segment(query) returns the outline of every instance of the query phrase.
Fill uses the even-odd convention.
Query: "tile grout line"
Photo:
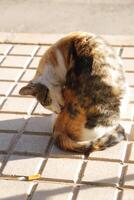
[[[49,157],[48,154],[49,156],[49,152],[52,147],[53,143],[53,138],[51,137],[47,147],[44,151],[44,156],[46,156],[46,158],[44,158],[38,167],[37,173],[42,174],[43,171],[45,167]],[[27,200],[31,200],[33,195],[34,195],[35,192],[38,185],[38,183],[33,183],[35,184],[32,184],[30,188],[29,188]],[[27,113],[27,114],[30,118],[32,112],[35,108],[38,103],[36,99],[32,106],[30,107]],[[39,47],[37,51],[36,49],[36,53],[39,49]]]
[[[79,177],[80,176],[76,177],[76,184],[75,185],[77,189],[76,192],[76,197],[74,193],[76,191],[72,192],[72,194],[74,196],[69,196],[69,200],[75,200],[77,197],[79,190],[79,183],[77,183],[78,179],[79,181]],[[121,195],[122,189],[120,192],[120,187],[119,189],[117,185],[116,191],[117,193],[115,195],[116,200],[118,197],[119,199],[120,193]],[[31,104],[31,108],[30,106],[29,109],[27,113],[27,114],[30,118],[32,111],[32,109],[34,105]],[[125,163],[125,159],[126,155],[125,153],[124,161],[122,161],[122,165],[123,164]],[[79,173],[80,174],[81,169],[82,171],[83,165],[81,165]],[[29,198],[26,200],[28,200],[32,199],[32,195],[30,199],[30,195]],[[126,151],[127,152],[128,145],[127,144]],[[11,95],[7,93],[7,97],[9,95]],[[85,162],[88,162],[88,160],[85,160]],[[121,178],[122,174],[122,172],[120,175]],[[26,69],[28,67],[26,64]],[[34,191],[31,191],[32,194]],[[34,184],[35,186],[35,183],[31,183]],[[122,184],[121,181],[120,183]],[[85,184],[87,185],[86,182]],[[119,162],[118,160],[117,162]],[[83,164],[83,162],[81,163]],[[19,83],[19,80],[18,81]],[[84,171],[83,172],[84,174]],[[81,182],[81,179],[80,180]],[[33,186],[32,187],[33,189]]]
[[[13,46],[11,43],[10,45],[5,51],[3,54],[3,58],[2,59],[0,62],[0,67],[3,61],[4,61],[6,57],[12,49],[13,47]],[[0,106],[0,111],[5,102],[7,98],[7,94],[8,95],[7,93],[3,98],[3,100],[1,97]]]
[[[17,143],[17,142],[20,138],[24,131],[26,125],[27,125],[29,117],[30,119],[31,113],[32,111],[37,104],[37,102],[34,98],[33,102],[29,108],[29,110],[27,112],[27,116],[28,118],[24,124],[24,125],[20,131],[19,129],[19,134],[13,137],[11,143],[11,144],[8,150],[8,153],[3,163],[4,163],[2,167],[0,168],[0,172],[1,174],[3,170],[6,165],[7,162],[10,156],[13,152],[14,147]],[[31,56],[25,63],[23,67],[23,70],[22,71],[15,80],[14,83],[13,87],[11,87],[11,88],[6,95],[5,100],[4,98],[4,102],[6,101],[8,97],[11,93],[19,81],[22,76],[25,72],[32,60],[33,60],[34,56],[37,52],[39,48],[39,46],[38,46],[34,48],[31,54]],[[13,44],[12,47],[13,49]],[[2,105],[3,107],[3,104]]]
[[[28,116],[27,120],[26,120],[21,129],[17,131],[19,133],[13,137],[8,150],[7,155],[6,155],[4,160],[0,169],[0,174],[1,174],[6,165],[6,163],[7,163],[10,156],[13,152],[13,150],[18,141],[23,133],[26,125],[27,125],[30,112],[30,111],[32,112],[32,106],[35,106],[33,105],[29,108],[31,108],[31,110],[29,110],[27,114]],[[38,50],[39,48],[39,46],[35,47],[37,48],[34,48],[31,54],[31,56],[25,63],[23,67],[23,70],[22,71],[15,80],[15,81],[12,82],[14,83],[13,86],[10,88],[9,88],[8,92],[6,94],[2,104],[1,103],[1,107],[2,107],[9,96],[14,89],[17,84],[24,73],[31,62],[34,56]],[[11,47],[4,53],[4,57],[1,63],[5,60],[4,59],[12,49],[13,47],[13,45],[11,45]]]
[[[42,162],[39,168],[37,173],[42,174],[43,171],[48,161],[49,157],[49,153],[52,148],[52,147],[54,143],[54,141],[52,137],[51,137],[47,146],[47,147],[44,152],[45,159],[43,160],[42,161]],[[34,183],[36,184],[33,184],[29,190],[28,194],[29,192],[29,194],[27,198],[27,200],[31,200],[34,194],[39,183]]]
[[[0,62],[0,67],[1,65],[1,64],[5,59],[9,53],[13,48],[13,44],[9,44],[11,45],[6,49],[2,55],[3,57]]]
[[[70,191],[70,196],[69,194],[68,200],[75,200],[77,196],[79,186],[78,185],[80,181],[80,178],[84,163],[85,156],[83,155],[84,156],[80,159],[81,161],[81,163],[80,163],[78,168],[77,169],[76,175],[75,176],[74,183],[71,193]]]
[[[72,195],[72,196],[70,200],[76,200],[77,198],[80,187],[79,184],[80,183],[85,171],[88,160],[89,155],[83,155],[82,160],[81,158],[82,162],[79,172],[78,172],[76,180],[73,188]]]
[[[130,153],[130,140],[129,142],[127,138],[127,140],[126,146],[124,152],[124,153],[121,164],[120,168],[119,179],[119,183],[117,184],[118,185],[116,186],[120,188],[117,188],[116,193],[114,197],[114,200],[121,200],[122,198],[123,192],[124,180],[126,172],[128,165],[129,164],[125,162],[128,162],[128,160]],[[125,58],[121,56],[123,56],[124,49],[123,46],[120,50],[119,55],[122,59]],[[133,120],[131,117],[131,121]]]
[[[124,49],[122,46],[119,51],[118,56],[122,58],[123,53]]]
[[[14,83],[12,87],[10,88],[8,92],[5,96],[0,104],[0,109],[1,109],[7,100],[9,96],[12,92],[16,86],[23,75],[26,71],[26,70],[36,54],[39,48],[39,46],[36,46],[36,49],[35,46],[31,54],[31,57],[29,57],[29,61],[28,59],[24,64],[23,69],[22,69],[20,74],[18,76],[13,82]],[[6,51],[5,58],[12,49],[13,47],[13,45],[8,49],[10,50]]]
[[[122,200],[123,190],[122,189],[118,189],[117,195],[115,200]]]
[[[46,149],[44,153],[45,158],[42,162],[39,169],[38,173],[41,174],[42,174],[43,171],[47,163],[49,158],[51,157],[50,154],[52,147],[54,143],[54,140],[52,136],[51,136],[50,140]],[[33,184],[29,191],[29,195],[27,199],[27,200],[31,200],[34,194],[39,183],[34,183],[36,184]],[[69,199],[71,200],[73,195],[72,192],[73,194],[73,190],[71,193],[70,191]],[[66,183],[67,180],[61,180],[65,183]],[[76,180],[77,182],[77,178],[76,176]],[[72,184],[74,185],[73,181]],[[44,179],[46,179],[45,177]]]
[[[8,148],[7,154],[4,159],[4,160],[0,169],[0,174],[1,176],[2,172],[4,169],[7,163],[10,156],[12,155],[13,151],[14,148],[20,138],[24,131],[25,127],[26,126],[28,122],[28,117],[27,120],[24,116],[24,120],[25,118],[26,120],[22,126],[17,132],[12,139]]]
[[[125,174],[128,164],[126,164],[127,158],[128,156],[129,142],[127,138],[126,146],[124,150],[124,153],[122,158],[122,162],[119,164],[121,164],[120,169],[119,178],[119,182],[117,186],[119,187],[118,192],[116,198],[118,200],[120,199],[123,189],[122,190],[124,183]]]

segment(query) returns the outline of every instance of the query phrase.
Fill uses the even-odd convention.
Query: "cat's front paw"
[[[52,102],[51,108],[50,109],[57,114],[59,114],[61,112],[62,108],[57,102]]]

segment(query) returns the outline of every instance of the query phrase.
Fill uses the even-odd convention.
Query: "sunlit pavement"
[[[52,127],[55,116],[52,112],[43,108],[36,100],[30,97],[19,96],[18,91],[23,86],[32,78],[38,65],[40,58],[49,46],[62,35],[32,34],[22,34],[0,33],[0,199],[5,200],[20,200],[24,199],[31,200],[45,200],[49,199],[60,200],[87,200],[91,199],[100,200],[116,200],[120,199],[125,200],[133,200],[134,198],[134,136],[134,79],[134,37],[130,36],[104,36],[123,59],[126,72],[126,76],[130,87],[130,102],[121,120],[121,124],[125,127],[129,141],[124,141],[117,145],[104,151],[92,153],[89,157],[73,153],[61,151],[53,144],[52,133]],[[15,180],[15,177],[22,176],[26,177],[38,173],[42,176],[37,180],[29,181]]]

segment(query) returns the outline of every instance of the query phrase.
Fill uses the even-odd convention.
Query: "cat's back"
[[[72,68],[76,68],[80,67],[84,71],[80,70],[81,74],[81,78],[84,73],[81,72],[85,72],[84,69],[87,68],[87,72],[91,71],[90,72],[90,77],[88,72],[87,74],[87,78],[92,81],[93,81],[93,79],[97,80],[99,79],[109,86],[113,87],[113,92],[118,93],[119,93],[119,88],[123,90],[125,81],[123,65],[121,60],[113,48],[103,39],[99,36],[94,35],[94,34],[83,32],[76,32],[68,35],[57,42],[55,46],[58,50],[59,49],[64,58],[64,60],[67,66],[67,71],[68,71]],[[83,77],[86,78],[86,76]]]
[[[76,58],[75,54],[77,54],[77,58],[81,56],[86,57],[92,57],[93,59],[92,71],[92,75],[98,75],[100,76],[108,82],[119,81],[120,78],[118,78],[122,71],[122,66],[121,62],[119,58],[111,47],[102,38],[91,33],[81,32],[73,32],[64,37],[59,40],[48,49],[43,56],[37,69],[37,72],[39,72],[39,74],[43,74],[45,69],[44,69],[47,65],[49,62],[54,68],[54,69],[58,68],[62,65],[63,67],[60,69],[67,73],[74,65]]]
[[[69,69],[73,67],[76,59],[76,57],[82,57],[86,59],[88,57],[93,59],[92,70],[90,70],[92,74],[92,76],[95,75],[101,77],[105,83],[118,86],[120,82],[120,87],[124,80],[123,67],[121,59],[119,57],[113,48],[102,38],[91,33],[81,32],[75,32],[66,36],[60,40],[54,45],[55,51],[58,49],[64,58],[65,65],[68,71]],[[89,68],[91,67],[90,65]]]
[[[90,128],[101,125],[104,126],[110,126],[119,119],[119,115],[121,102],[121,98],[123,98],[126,88],[123,66],[121,61],[112,47],[105,42],[102,38],[97,36],[84,33],[79,35],[74,34],[71,41],[73,45],[71,50],[74,57],[74,63],[69,70],[67,74],[67,78],[66,83],[67,89],[72,90],[77,97],[79,103],[86,113],[87,122],[86,127]],[[65,98],[69,98],[68,96]]]

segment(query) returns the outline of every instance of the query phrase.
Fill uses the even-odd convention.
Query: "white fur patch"
[[[65,78],[67,71],[65,66],[64,59],[59,49],[56,50],[56,54],[58,65],[59,66],[53,66],[53,64],[51,63],[47,64],[44,68],[44,70],[43,75],[39,77],[35,80],[32,82],[40,83],[44,85],[49,89],[51,98],[52,98],[52,110],[55,112],[59,113],[61,109],[61,107],[59,107],[64,105],[64,102],[61,91],[63,83],[65,82]]]
[[[58,65],[59,66],[53,66],[53,63],[52,65],[51,60],[49,64],[46,64],[46,66],[44,66],[44,71],[42,75],[43,76],[38,77],[35,81],[40,83],[44,85],[50,89],[54,87],[55,86],[61,86],[64,81],[65,83],[65,78],[67,71],[65,66],[64,59],[60,51],[57,48],[56,53],[56,54]]]
[[[65,81],[65,79],[67,71],[65,64],[65,61],[63,56],[60,50],[58,48],[56,51],[56,55],[58,64],[59,65],[55,67],[55,71],[57,76],[58,76],[59,80],[64,83]]]
[[[96,127],[91,129],[84,128],[82,132],[81,142],[82,141],[90,141],[101,137],[105,134],[107,133],[107,134],[115,127],[111,126],[113,127],[109,127],[99,126],[100,127]]]
[[[48,65],[44,66],[44,71],[42,75],[37,77],[32,82],[36,83],[40,83],[44,85],[48,88],[50,88],[52,84],[55,84],[56,85],[58,81],[56,76],[55,75],[54,70],[52,64],[46,64]]]

